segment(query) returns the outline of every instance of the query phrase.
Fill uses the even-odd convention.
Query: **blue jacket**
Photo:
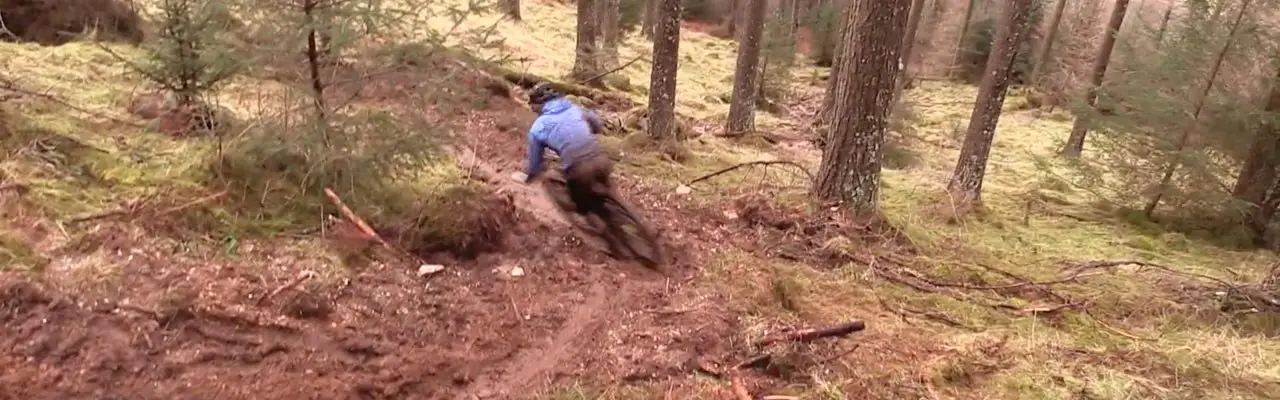
[[[540,114],[530,128],[528,138],[528,164],[525,172],[530,182],[542,170],[543,154],[545,149],[550,148],[560,156],[563,170],[568,170],[575,162],[598,151],[599,146],[587,121],[589,111],[581,108],[562,97],[553,99],[545,103]]]

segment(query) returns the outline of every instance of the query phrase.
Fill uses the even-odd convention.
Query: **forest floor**
[[[221,191],[205,186],[203,161],[219,149],[212,140],[172,138],[140,128],[123,107],[141,82],[96,44],[74,43],[56,47],[0,43],[0,68],[37,92],[5,101],[0,182],[23,184],[0,188],[0,399],[97,398],[378,398],[714,399],[737,398],[734,390],[807,399],[896,398],[1280,398],[1280,324],[1274,316],[1220,312],[1221,282],[1257,282],[1274,272],[1271,252],[1231,250],[1218,237],[1166,231],[1069,182],[1075,170],[1051,157],[1070,129],[1068,114],[1028,109],[1019,93],[1011,94],[994,143],[980,216],[955,220],[944,192],[976,90],[966,85],[927,81],[907,92],[910,111],[886,161],[882,207],[896,233],[836,223],[825,210],[806,208],[804,174],[785,164],[743,167],[693,184],[694,179],[743,163],[784,159],[814,170],[818,159],[806,124],[822,92],[816,71],[798,71],[795,95],[784,116],[762,114],[759,125],[770,137],[733,140],[713,137],[726,112],[734,59],[734,44],[690,29],[681,44],[679,111],[699,136],[685,142],[679,164],[627,137],[603,137],[619,160],[618,180],[624,194],[661,230],[671,261],[659,272],[610,259],[582,240],[557,216],[537,188],[505,179],[524,162],[524,131],[533,118],[517,100],[464,86],[454,94],[470,108],[452,116],[454,157],[439,157],[419,184],[445,194],[450,187],[482,188],[484,212],[503,215],[503,248],[474,257],[428,256],[444,270],[423,276],[417,260],[351,255],[342,228],[264,235],[235,228],[193,229],[191,208],[222,222],[234,220]],[[511,53],[532,58],[522,69],[557,77],[572,66],[572,8],[526,1],[524,23],[499,25]],[[752,343],[789,328],[825,327],[856,320],[867,329],[844,338],[759,348]],[[234,112],[252,108],[249,89],[272,83],[244,78],[221,95]],[[648,68],[642,61],[619,72],[637,85],[647,81]],[[727,374],[733,366],[767,352],[769,365]],[[647,43],[632,40],[621,49],[624,61],[648,53]]]

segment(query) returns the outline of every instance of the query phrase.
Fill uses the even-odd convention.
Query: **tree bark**
[[[674,135],[674,112],[679,54],[681,5],[680,0],[655,0],[657,4],[656,15],[657,19],[654,32],[653,63],[649,94],[648,133],[651,138],[662,140],[671,139]]]
[[[1234,196],[1255,205],[1262,205],[1265,195],[1275,177],[1275,170],[1280,164],[1280,152],[1280,120],[1280,86],[1280,70],[1278,70],[1273,82],[1264,111],[1268,114],[1266,119],[1255,134],[1248,156],[1237,179],[1233,192]]]
[[[654,37],[654,25],[656,15],[657,3],[661,0],[644,0],[644,11],[641,29],[643,37],[648,40],[652,41]]]
[[[1243,0],[1241,7],[1228,33],[1227,40],[1217,55],[1204,88],[1196,98],[1192,115],[1192,121],[1198,121],[1226,57],[1233,43],[1247,9],[1251,4],[1253,0]],[[1150,219],[1161,201],[1176,171],[1182,164],[1175,156],[1168,164],[1158,185],[1156,193],[1144,208],[1144,216]],[[1184,150],[1190,139],[1191,129],[1184,129],[1172,150],[1176,153]],[[1220,8],[1215,14],[1221,12]]]
[[[513,20],[518,22],[523,20],[522,17],[520,0],[502,0],[504,14]]]
[[[812,41],[814,63],[819,66],[835,66],[835,54],[839,52],[840,46],[839,41],[848,10],[837,6],[834,0],[818,0],[816,17]]]
[[[900,58],[901,62],[901,68],[898,75],[894,92],[895,101],[901,98],[909,79],[907,72],[912,62],[912,57],[917,35],[925,4],[925,0],[913,0],[911,4],[911,10],[907,20],[907,24],[901,44]]]
[[[761,49],[766,10],[767,0],[749,0],[744,22],[745,26],[739,41],[738,53],[732,97],[728,118],[724,134],[731,136],[738,136],[754,131],[754,111],[760,76]]]
[[[815,122],[824,125],[829,123],[832,119],[838,96],[836,92],[836,81],[841,72],[843,66],[840,60],[844,51],[843,39],[849,27],[853,24],[851,20],[856,10],[844,9],[839,11],[838,24],[830,29],[839,32],[838,37],[831,39],[837,44],[832,51],[832,61],[824,94],[823,102]]]
[[[981,193],[994,132],[1000,117],[1016,54],[1026,35],[1030,14],[1034,5],[1034,0],[1009,0],[1002,15],[985,68],[962,148],[952,177],[948,185],[948,191],[956,208],[962,213],[981,201]]]
[[[822,160],[814,184],[813,193],[818,199],[839,202],[855,215],[873,215],[877,212],[881,169],[882,149],[892,103],[902,46],[902,38],[907,24],[910,3],[898,0],[860,0],[852,13],[858,17],[846,19],[846,28],[842,39],[844,50],[837,63],[842,65],[840,74],[831,78],[836,81],[836,95],[839,99],[827,137],[831,140],[823,148]]]
[[[728,36],[735,39],[737,36],[737,23],[739,18],[740,6],[741,2],[746,1],[752,1],[750,0],[730,0],[728,13],[723,22],[725,31]]]
[[[619,46],[621,39],[621,27],[620,0],[601,0],[598,9],[600,27],[599,31],[602,47],[599,58],[600,68],[607,70],[619,67]]]
[[[577,31],[575,59],[571,74],[573,78],[581,81],[592,78],[598,74],[600,70],[597,40],[597,17],[595,0],[577,0]]]
[[[966,38],[969,33],[970,23],[975,9],[978,4],[978,0],[968,0],[964,15],[961,21],[960,29],[955,48],[955,52],[952,59],[951,66],[953,71],[959,71],[957,67],[964,54],[964,47]]]
[[[1034,54],[1033,63],[1033,67],[1028,82],[1035,84],[1040,79],[1046,65],[1051,57],[1053,44],[1057,38],[1059,26],[1063,16],[1067,0],[1058,0],[1051,14],[1048,26],[1044,36]]]
[[[1090,85],[1085,94],[1085,100],[1092,110],[1077,117],[1074,123],[1068,140],[1061,151],[1061,155],[1071,158],[1079,157],[1082,152],[1086,136],[1093,122],[1093,115],[1097,109],[1097,94],[1101,87],[1110,61],[1117,37],[1125,17],[1129,0],[1116,0],[1104,36],[1096,54],[1090,80]]]

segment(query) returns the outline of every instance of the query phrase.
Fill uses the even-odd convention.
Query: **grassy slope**
[[[744,319],[829,321],[852,316],[864,317],[875,324],[870,337],[931,336],[928,347],[946,350],[918,366],[878,366],[889,384],[922,380],[939,395],[962,397],[1067,398],[1083,390],[1099,398],[1160,397],[1259,398],[1280,380],[1280,344],[1221,321],[1207,320],[1180,300],[1160,275],[1127,270],[1082,284],[1062,285],[1057,291],[1091,301],[1091,312],[1107,319],[1108,326],[1148,340],[1129,339],[1086,317],[1066,317],[1059,321],[1009,317],[950,297],[916,292],[865,278],[865,266],[851,265],[829,272],[800,265],[766,264],[737,253],[706,267],[705,279],[736,295],[732,298],[753,309]],[[1155,235],[1089,206],[1089,193],[1065,186],[1036,164],[1049,157],[1070,129],[1068,116],[1010,110],[1000,123],[983,196],[992,213],[981,220],[952,225],[929,215],[946,213],[942,191],[959,150],[951,132],[964,127],[976,91],[971,86],[929,83],[908,93],[917,113],[919,164],[901,171],[886,171],[883,208],[924,250],[923,261],[940,277],[981,263],[1039,279],[1052,279],[1062,272],[1057,260],[1146,259],[1213,276],[1226,276],[1228,270],[1256,280],[1272,256],[1258,252],[1229,252],[1175,234]],[[701,117],[721,117],[727,107],[714,98],[731,90],[733,44],[701,33],[685,31],[682,38],[678,101],[683,112]],[[526,57],[529,71],[549,76],[560,76],[572,66],[573,10],[565,6],[525,3],[524,24],[502,24],[499,29],[517,58]],[[776,156],[763,151],[705,137],[691,144],[696,159],[683,166],[630,160],[625,173],[667,188],[728,164]],[[902,323],[875,304],[880,300],[938,310],[977,328],[979,332]],[[729,175],[713,189],[726,190],[761,179],[756,172]],[[783,287],[802,303],[798,310],[785,310],[776,305],[775,287]],[[650,52],[650,44],[632,37],[621,50],[623,60]],[[828,384],[808,388],[807,395],[829,394],[851,377],[831,376]],[[623,72],[635,84],[647,82],[648,67],[636,64]],[[1007,338],[1002,350],[985,354],[984,343],[992,342]],[[569,398],[586,397],[579,387],[559,392]],[[1093,218],[1095,222],[1081,222],[1062,213]],[[1058,165],[1052,174],[1070,174],[1070,170]],[[1025,305],[1027,299],[1010,298],[1005,301]],[[869,342],[888,345],[893,342],[868,338]],[[719,198],[712,191],[698,196]],[[1006,104],[1019,104],[1016,94]]]

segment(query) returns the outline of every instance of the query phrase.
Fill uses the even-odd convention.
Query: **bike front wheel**
[[[624,247],[635,259],[648,268],[656,268],[661,264],[663,256],[662,251],[655,235],[630,208],[611,195],[605,203],[607,232],[615,238],[614,242]]]

